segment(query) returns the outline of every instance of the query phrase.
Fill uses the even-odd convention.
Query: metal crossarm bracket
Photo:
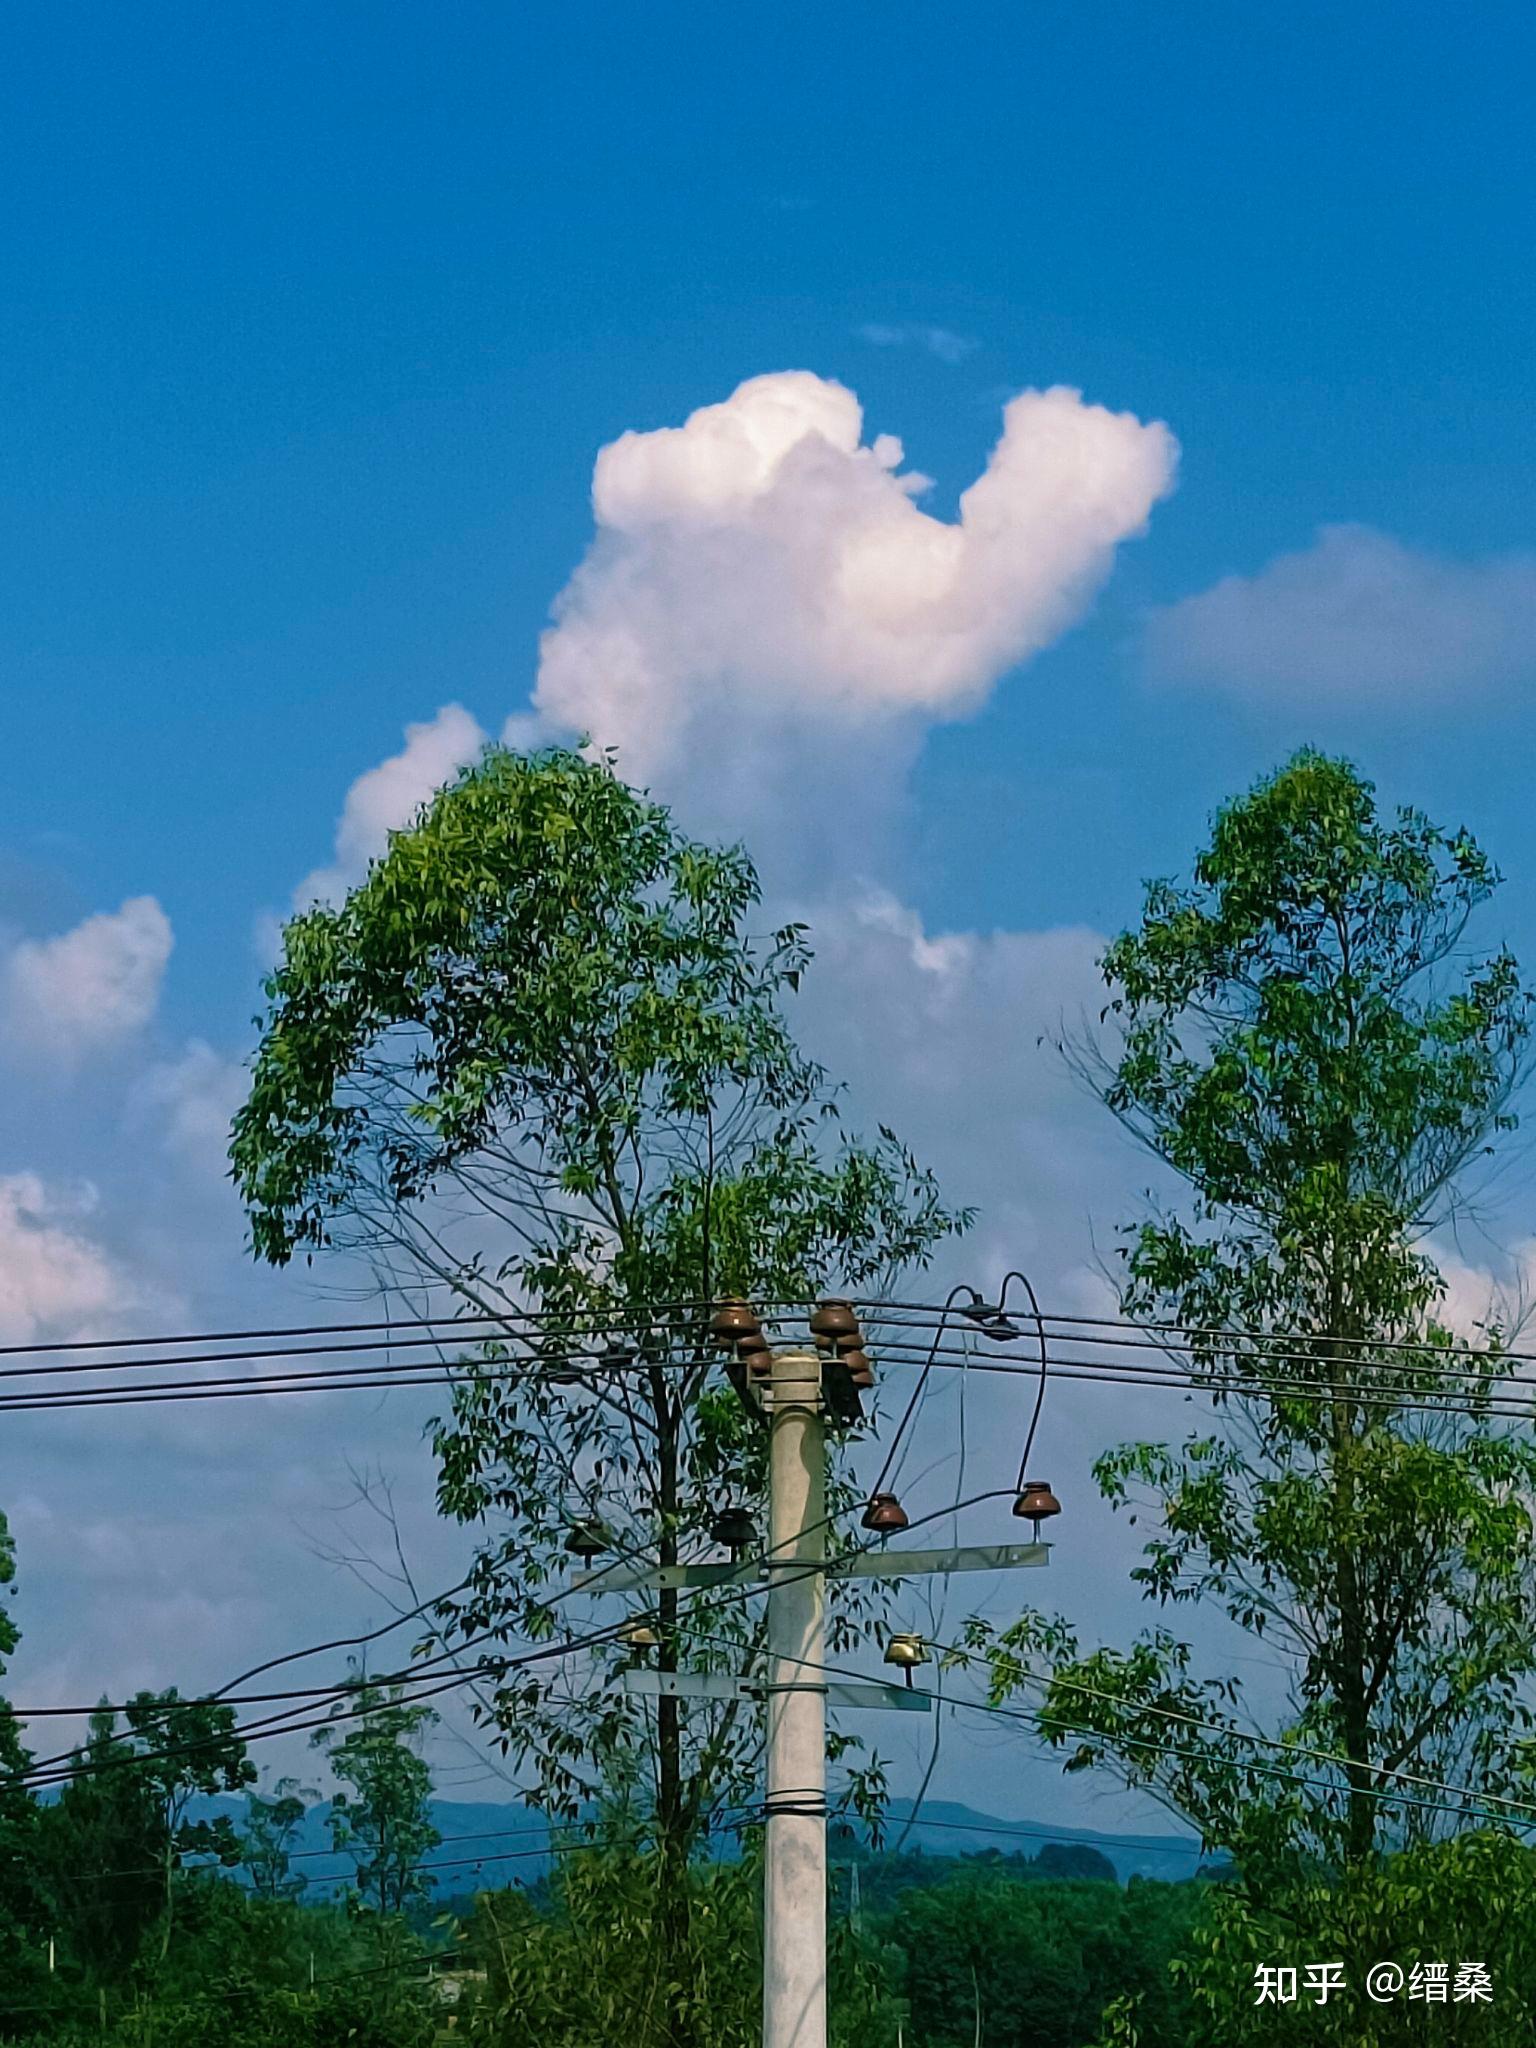
[[[772,1690],[815,1690],[825,1695],[829,1705],[847,1708],[929,1712],[933,1701],[927,1692],[876,1682],[797,1683],[787,1687],[771,1687],[764,1681],[743,1680],[724,1673],[681,1673],[634,1667],[623,1674],[624,1690],[638,1696],[707,1700],[763,1699]]]
[[[854,1427],[864,1419],[862,1403],[859,1391],[848,1369],[839,1358],[829,1357],[823,1360],[821,1378],[823,1398],[829,1411],[837,1423],[844,1427]]]
[[[828,1559],[822,1568],[829,1576],[892,1579],[915,1575],[1046,1567],[1052,1546],[1041,1542],[1018,1545],[972,1546],[940,1550],[885,1549],[858,1551],[842,1558]],[[619,1592],[708,1588],[769,1579],[776,1568],[798,1575],[805,1568],[792,1558],[773,1560],[756,1557],[738,1561],[657,1567],[644,1565],[617,1570],[609,1568],[582,1574],[570,1581],[570,1591]]]
[[[758,1391],[753,1385],[747,1366],[732,1352],[724,1362],[724,1370],[739,1402],[755,1425],[763,1429],[768,1428],[768,1418]]]
[[[662,1567],[645,1565],[618,1570],[602,1570],[581,1575],[570,1583],[570,1591],[619,1592],[711,1587],[758,1580],[764,1575],[758,1558],[743,1561],[693,1564]]]
[[[1042,1542],[1014,1545],[961,1547],[949,1549],[860,1551],[843,1558],[829,1560],[826,1569],[830,1575],[895,1579],[915,1575],[1037,1567],[1048,1565],[1051,1546]]]

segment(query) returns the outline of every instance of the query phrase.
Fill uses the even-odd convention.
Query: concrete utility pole
[[[1061,1510],[1042,1482],[1022,1483],[1013,1514],[1036,1522],[1034,1543],[887,1551],[885,1537],[910,1525],[894,1493],[876,1492],[861,1521],[876,1540],[828,1560],[826,1553],[826,1417],[848,1426],[861,1419],[858,1389],[874,1383],[855,1318],[847,1301],[824,1302],[810,1323],[822,1350],[796,1345],[774,1352],[749,1304],[732,1298],[717,1309],[712,1332],[734,1354],[727,1372],[749,1412],[769,1427],[769,1547],[760,1557],[599,1570],[573,1580],[570,1588],[604,1592],[702,1590],[767,1582],[767,1667],[763,1677],[631,1667],[623,1675],[626,1692],[665,1701],[765,1701],[766,1735],[763,2048],[826,2048],[826,1727],[828,1707],[928,1712],[941,1696],[911,1687],[911,1667],[928,1659],[919,1636],[891,1635],[885,1661],[905,1669],[905,1687],[827,1673],[823,1613],[828,1576],[901,1582],[914,1576],[1046,1566],[1050,1547],[1039,1540],[1038,1521]]]
[[[826,2048],[826,1685],[824,1681],[825,1431],[821,1403],[821,1363],[815,1350],[796,1348],[774,1354],[769,1385],[770,1493],[763,2034],[764,2048]]]

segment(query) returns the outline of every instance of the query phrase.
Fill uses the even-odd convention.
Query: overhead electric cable
[[[999,1295],[998,1313],[1005,1316],[1009,1283],[1017,1278],[1028,1295],[1037,1333],[1040,1353],[1039,1380],[1035,1403],[1022,1449],[1017,1478],[1018,1488],[1022,1491],[1026,1482],[1028,1465],[1040,1422],[1046,1395],[1050,1368],[1046,1330],[1035,1291],[1027,1276],[1016,1268],[1004,1276]]]
[[[413,1687],[411,1701],[382,1700],[376,1705],[298,1719],[284,1712],[188,1743],[106,1758],[93,1765],[80,1747],[35,1762],[22,1771],[0,1774],[0,1784],[53,1784],[187,1755],[234,1740],[266,1739],[364,1718],[449,1691],[458,1685],[617,1643],[639,1618],[632,1611],[585,1635],[490,1659],[447,1678],[422,1667],[434,1682],[416,1689],[409,1674],[369,1681],[369,1689],[383,1684]],[[767,1578],[750,1574],[773,1558],[783,1544],[769,1547],[742,1562],[734,1582],[699,1588],[689,1595],[687,1611],[714,1603],[743,1601],[768,1591]],[[621,1556],[611,1565],[552,1591],[550,1601],[601,1591],[600,1578],[628,1561]],[[991,1489],[912,1520],[910,1529],[1003,1495],[1007,1490]],[[885,1537],[876,1536],[853,1546],[852,1554],[886,1548]],[[862,1508],[857,1498],[824,1518],[824,1526]],[[441,1653],[429,1663],[443,1661],[488,1638],[484,1635]],[[789,1583],[822,1569],[818,1564],[780,1576],[779,1583]],[[349,1679],[334,1688],[339,1697],[362,1688]],[[649,1619],[659,1618],[659,1609],[642,1610]]]
[[[916,1411],[927,1383],[928,1376],[938,1355],[945,1329],[958,1297],[963,1293],[975,1293],[967,1285],[961,1284],[952,1289],[944,1304],[928,1355],[886,1451],[879,1473],[870,1491],[872,1495],[879,1495],[890,1472],[906,1430]]]
[[[628,1361],[599,1363],[589,1369],[528,1359],[508,1363],[479,1359],[432,1365],[422,1360],[397,1367],[371,1365],[228,1380],[193,1380],[0,1395],[0,1409],[21,1412],[136,1405],[164,1401],[246,1398],[294,1392],[326,1393],[548,1378],[553,1370],[574,1384],[599,1384],[620,1373],[650,1369]],[[1124,1385],[1163,1385],[1216,1396],[1334,1402],[1344,1390],[1356,1404],[1407,1412],[1528,1417],[1533,1406],[1512,1389],[1536,1385],[1512,1375],[1479,1375],[1476,1400],[1433,1396],[1422,1386],[1393,1387],[1268,1372],[1256,1364],[1225,1374],[1166,1359],[1119,1363],[1057,1353],[1041,1360],[1045,1370],[1059,1377]],[[925,1345],[893,1337],[879,1341],[879,1355],[898,1365],[921,1353],[925,1372],[934,1366],[1037,1377],[1042,1368],[1011,1357],[985,1357],[935,1341]],[[1422,1374],[1404,1374],[1408,1380],[1437,1378],[1428,1367]]]
[[[1097,1739],[1112,1747],[1144,1749],[1208,1765],[1215,1760],[1235,1769],[1275,1777],[1341,1797],[1356,1789],[1365,1795],[1413,1807],[1465,1815],[1468,1806],[1500,1806],[1530,1817],[1524,1825],[1536,1829],[1536,1801],[1517,1800],[1382,1765],[1361,1765],[1375,1776],[1415,1783],[1450,1794],[1455,1803],[1423,1801],[1414,1796],[1365,1787],[1353,1787],[1262,1764],[1218,1758],[1152,1740],[1084,1725],[1068,1731]],[[1322,1752],[1304,1752],[1278,1738],[1269,1738],[1170,1710],[1151,1709],[1193,1727],[1253,1746],[1317,1755],[1334,1767],[1344,1770],[1352,1760]],[[1038,1732],[1038,1718],[1027,1710],[913,1686],[938,1704],[991,1714],[1021,1722]],[[869,1674],[859,1669],[792,1657],[789,1662],[823,1676],[869,1681]],[[976,1656],[974,1649],[935,1643],[930,1647],[967,1658]],[[1020,1672],[1020,1677],[1044,1685],[1051,1681]]]

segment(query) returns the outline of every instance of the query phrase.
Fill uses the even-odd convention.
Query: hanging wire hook
[[[969,1294],[973,1303],[980,1304],[981,1298],[974,1288],[962,1282],[952,1289],[944,1304],[940,1319],[930,1349],[889,1447],[879,1475],[870,1491],[871,1498],[879,1494],[888,1476],[905,1432],[912,1419],[934,1364],[950,1317],[959,1296]]]
[[[1040,1352],[1040,1375],[1034,1408],[1024,1443],[1018,1474],[1018,1486],[1021,1491],[1026,1483],[1026,1473],[1038,1428],[1045,1398],[1049,1371],[1048,1352],[1044,1321],[1035,1291],[1026,1274],[1016,1269],[1004,1276],[999,1296],[998,1313],[1001,1317],[1006,1307],[1009,1284],[1017,1279],[1027,1294],[1036,1329]]]

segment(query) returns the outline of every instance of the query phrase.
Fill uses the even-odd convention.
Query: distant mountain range
[[[1008,1821],[958,1803],[925,1800],[903,1847],[940,1860],[988,1850],[1034,1857],[1048,1843],[1083,1844],[1099,1850],[1112,1864],[1121,1883],[1134,1875],[1176,1882],[1192,1878],[1202,1863],[1198,1840],[1172,1835],[1112,1835],[1089,1829],[1031,1821]],[[436,1896],[444,1897],[512,1883],[532,1884],[548,1873],[552,1862],[547,1824],[532,1810],[519,1804],[433,1800],[430,1813],[442,1841],[425,1859]],[[307,1877],[309,1897],[324,1898],[350,1879],[352,1864],[330,1848],[327,1803],[311,1806],[296,1837],[294,1871]],[[913,1808],[909,1800],[892,1800],[888,1809],[886,1848],[893,1846]],[[199,1808],[208,1814],[227,1812],[239,1825],[243,1802],[223,1797]],[[834,1823],[831,1853],[838,1860],[838,1829]]]

